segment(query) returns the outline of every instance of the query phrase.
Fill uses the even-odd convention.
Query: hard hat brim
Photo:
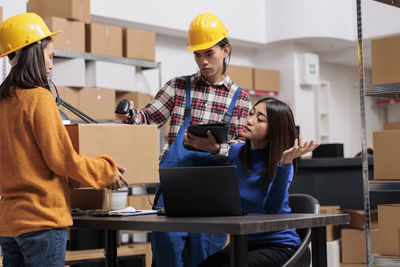
[[[212,42],[207,43],[203,44],[196,45],[190,46],[188,42],[187,45],[187,46],[186,50],[190,52],[201,50],[203,50],[208,49],[212,47],[218,43],[226,37],[226,36],[227,35],[223,36],[223,37]]]
[[[11,50],[7,52],[2,54],[1,56],[0,54],[0,58],[1,58],[20,49],[33,43],[44,39],[48,37],[52,37],[58,34],[63,31],[59,30],[61,31],[57,31],[50,34],[39,39],[34,41],[34,42],[27,44],[22,45]]]

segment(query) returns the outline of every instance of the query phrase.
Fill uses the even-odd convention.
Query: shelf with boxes
[[[101,61],[121,64],[130,65],[143,68],[143,70],[160,68],[160,62],[149,61],[130,58],[116,57],[89,53],[70,51],[66,50],[62,50],[56,49],[54,53],[54,57],[67,58],[81,58],[90,61]]]
[[[361,0],[356,0],[357,6],[357,20],[359,63],[360,97],[361,129],[361,134],[363,169],[363,196],[365,220],[365,232],[367,263],[368,267],[377,265],[382,266],[399,266],[400,260],[400,236],[398,230],[400,227],[400,217],[398,216],[400,208],[400,204],[384,204],[378,205],[378,250],[372,250],[371,245],[374,239],[371,224],[370,197],[370,192],[383,192],[386,194],[393,192],[397,195],[400,190],[400,170],[398,162],[399,154],[398,138],[400,137],[400,128],[388,129],[381,131],[377,131],[373,133],[374,153],[373,157],[374,165],[374,180],[369,181],[369,177],[367,165],[368,157],[367,150],[365,96],[393,99],[400,99],[400,75],[399,71],[400,63],[400,54],[398,47],[400,44],[400,36],[395,36],[387,37],[371,40],[372,78],[372,86],[366,90],[365,81],[363,55],[363,36],[361,6]],[[400,1],[388,1],[380,0],[379,2],[393,6],[393,8],[400,7]]]
[[[400,98],[400,82],[392,82],[394,83],[374,84],[373,87],[366,90],[365,93],[366,96],[372,96],[386,98]]]
[[[230,77],[234,83],[241,87],[246,92],[249,94],[253,103],[259,99],[268,96],[278,96],[280,89],[280,72],[277,70],[266,69],[247,67],[248,66],[229,65],[227,69],[227,73]]]

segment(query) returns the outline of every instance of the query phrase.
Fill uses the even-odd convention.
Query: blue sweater
[[[265,178],[258,175],[264,168],[266,161],[266,149],[260,149],[254,150],[250,149],[249,154],[250,159],[249,164],[250,174],[245,170],[240,161],[239,156],[240,149],[245,143],[239,143],[232,146],[229,151],[229,160],[231,164],[237,166],[239,183],[239,187],[242,209],[252,213],[262,213],[273,214],[290,213],[291,210],[288,204],[288,200],[289,196],[288,189],[293,178],[293,164],[282,166],[278,163],[275,177],[269,186],[267,190],[263,189]],[[248,236],[248,241],[252,243],[261,243],[271,245],[277,244],[286,245],[299,246],[301,241],[294,228],[280,231],[252,234]]]

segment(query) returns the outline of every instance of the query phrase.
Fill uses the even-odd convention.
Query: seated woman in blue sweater
[[[288,105],[275,98],[264,98],[257,102],[248,115],[242,134],[246,138],[246,142],[233,145],[230,149],[228,158],[230,163],[237,166],[242,209],[252,213],[265,213],[270,214],[291,213],[288,200],[289,195],[288,189],[296,173],[296,158],[314,150],[319,144],[313,142],[303,142],[302,137],[296,138],[296,130],[292,112]],[[295,252],[301,241],[294,228],[281,231],[252,234],[248,236],[248,267],[282,266]],[[224,249],[212,255],[200,264],[201,267],[218,266],[230,266],[230,251],[229,246]],[[187,132],[186,139],[190,142],[189,137]]]

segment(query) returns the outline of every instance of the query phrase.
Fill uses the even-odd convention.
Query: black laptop
[[[186,217],[215,216],[241,216],[242,214],[237,175],[237,170],[235,166],[210,166],[208,167],[194,167],[162,168],[159,169],[161,189],[163,194],[166,215],[173,217]]]

